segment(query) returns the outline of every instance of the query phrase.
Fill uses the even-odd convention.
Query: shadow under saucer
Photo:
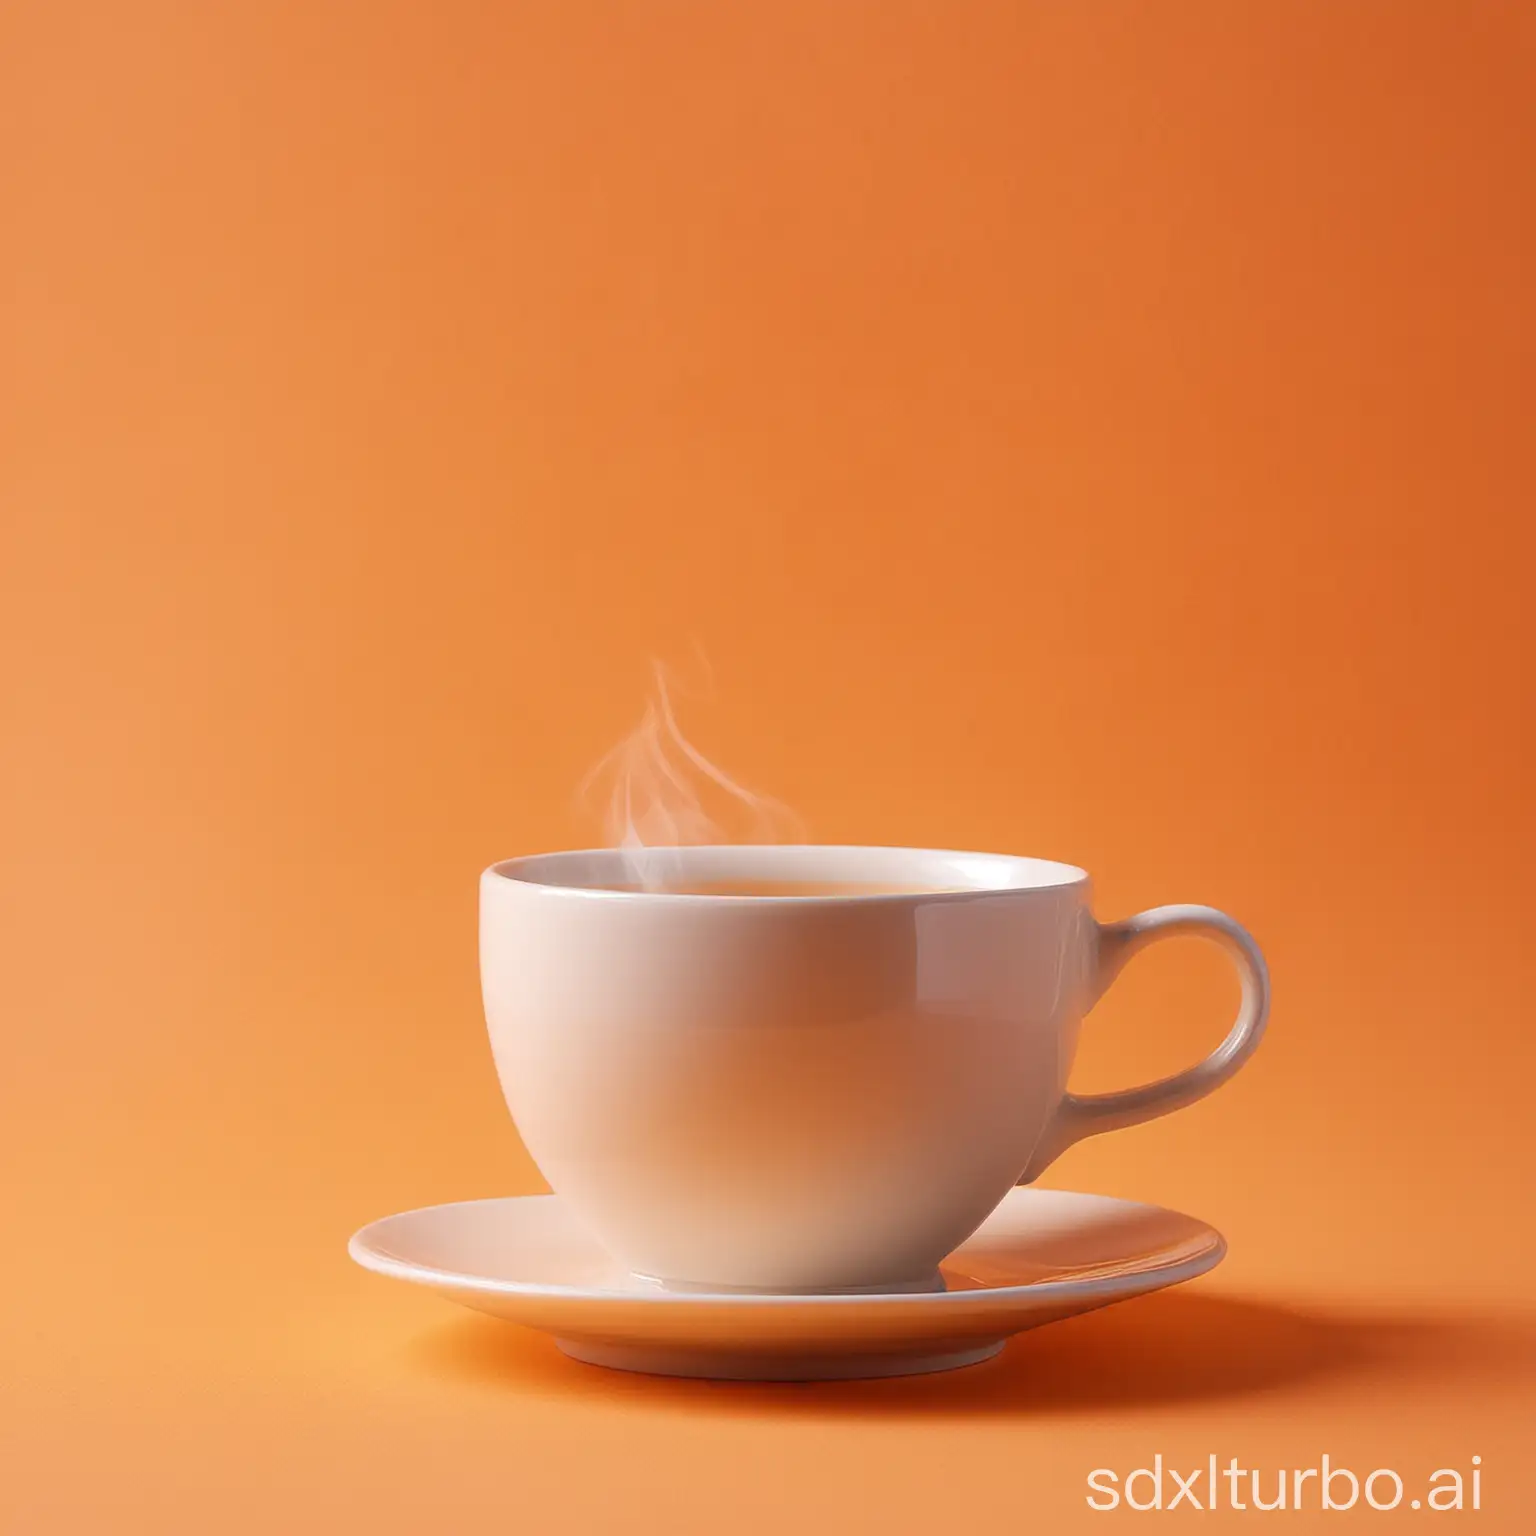
[[[822,1383],[725,1382],[646,1376],[589,1366],[570,1359],[540,1333],[474,1314],[456,1316],[419,1335],[410,1350],[416,1367],[436,1377],[567,1399],[624,1400],[672,1409],[754,1413],[786,1408],[812,1412],[939,1416],[984,1415],[1045,1416],[1231,1399],[1329,1378],[1421,1393],[1438,1385],[1514,1383],[1536,1370],[1536,1320],[1524,1315],[1305,1309],[1262,1298],[1183,1289],[1143,1297],[1021,1334],[993,1360],[937,1375]]]

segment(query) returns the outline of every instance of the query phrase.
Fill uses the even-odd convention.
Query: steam
[[[776,843],[801,840],[804,834],[796,817],[781,802],[752,793],[704,756],[684,735],[677,722],[673,701],[676,679],[661,662],[652,661],[653,694],[637,727],[596,765],[581,786],[582,799],[600,805],[607,843],[623,853],[627,880],[648,890],[671,884],[679,862],[675,849],[692,845],[731,843]]]

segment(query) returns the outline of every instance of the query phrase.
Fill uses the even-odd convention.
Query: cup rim
[[[1088,885],[1087,871],[1065,862],[1023,855],[895,846],[802,843],[798,844],[719,844],[649,847],[637,851],[611,847],[552,851],[498,861],[485,869],[481,879],[564,897],[624,902],[719,905],[897,904],[992,895],[1044,894]],[[636,855],[669,868],[671,875],[685,879],[775,879],[857,883],[887,879],[913,888],[886,891],[807,893],[710,892],[617,888],[609,883],[631,878]],[[957,882],[950,885],[938,883],[946,874]]]

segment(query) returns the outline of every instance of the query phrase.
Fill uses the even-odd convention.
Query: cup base
[[[944,1278],[937,1269],[929,1275],[918,1279],[863,1286],[803,1288],[752,1287],[669,1280],[635,1271],[629,1272],[636,1281],[661,1291],[689,1295],[715,1294],[737,1296],[763,1295],[780,1297],[845,1295],[854,1296],[921,1294],[939,1293],[947,1289]]]

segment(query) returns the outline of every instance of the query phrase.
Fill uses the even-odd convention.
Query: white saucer
[[[996,1354],[1013,1333],[1188,1280],[1213,1268],[1225,1254],[1225,1241],[1212,1227],[1176,1212],[1101,1196],[1024,1188],[1013,1190],[976,1233],[942,1266],[943,1290],[918,1293],[772,1294],[670,1290],[620,1270],[555,1195],[494,1199],[435,1206],[384,1218],[354,1234],[348,1252],[365,1268],[438,1291],[467,1307],[546,1331],[566,1354],[588,1363],[655,1374],[732,1379],[816,1380],[915,1374],[974,1364]]]

